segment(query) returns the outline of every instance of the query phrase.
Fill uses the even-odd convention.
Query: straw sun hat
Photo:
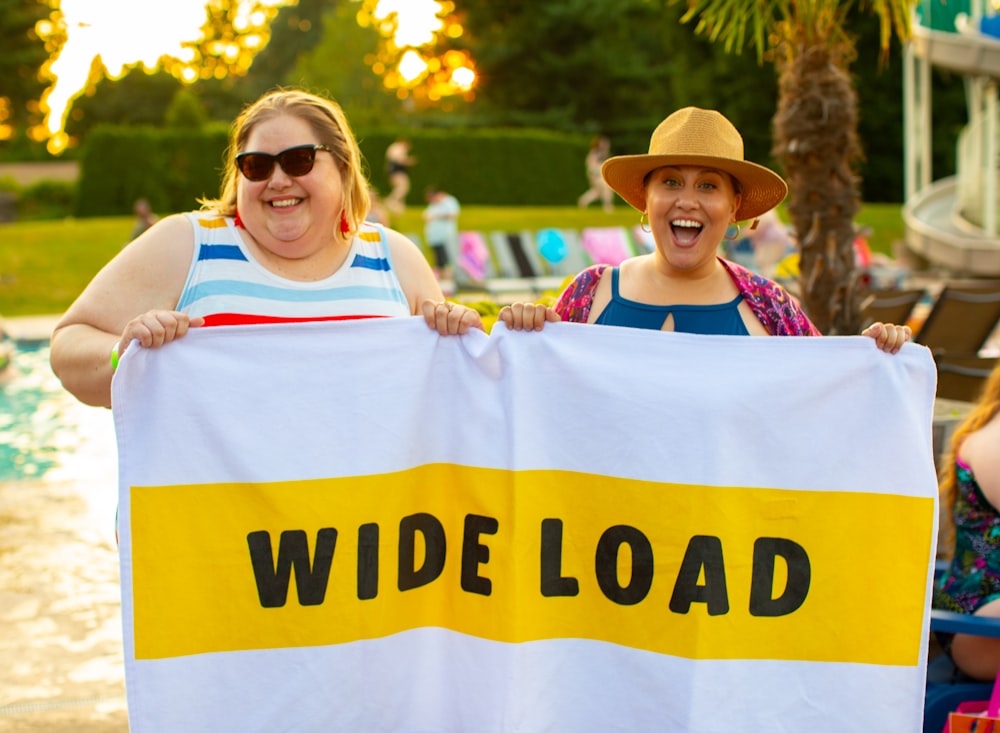
[[[665,166],[689,165],[714,168],[728,173],[738,181],[742,198],[740,206],[735,215],[737,221],[753,219],[777,206],[787,195],[787,185],[781,177],[766,167],[744,160],[743,138],[731,122],[718,112],[688,106],[675,112],[662,121],[652,133],[648,154],[616,156],[607,159],[602,166],[602,175],[607,184],[638,211],[646,211],[645,177],[653,170]]]

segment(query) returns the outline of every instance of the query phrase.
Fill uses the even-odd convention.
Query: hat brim
[[[735,215],[737,222],[755,218],[772,209],[783,201],[788,191],[786,182],[774,172],[765,167],[751,162],[711,156],[685,155],[654,155],[644,154],[617,156],[607,159],[602,166],[602,175],[607,184],[632,206],[639,211],[646,211],[645,177],[653,170],[666,166],[695,166],[713,168],[729,173],[741,184],[741,204]]]

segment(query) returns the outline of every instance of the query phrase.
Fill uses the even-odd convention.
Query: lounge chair
[[[495,231],[490,233],[489,240],[498,265],[498,277],[512,282],[501,284],[504,290],[528,291],[535,296],[547,290],[557,289],[565,278],[558,276],[551,276],[547,273],[536,247],[534,234],[530,231],[516,232]]]
[[[535,238],[536,248],[543,261],[549,276],[560,278],[560,285],[592,264],[591,260],[583,249],[579,232],[574,229],[543,229],[536,232]]]
[[[969,402],[976,402],[986,380],[1000,361],[1000,358],[980,356],[976,354],[954,354],[947,352],[939,352],[934,355],[937,371],[937,391],[935,395],[939,398]]]
[[[978,354],[1000,322],[1000,280],[965,283],[949,283],[944,286],[934,303],[926,319],[914,337],[914,341],[926,346],[936,353],[943,352],[962,354]]]
[[[460,231],[457,244],[451,243],[448,254],[453,266],[454,275],[458,288],[464,290],[486,290],[486,283],[495,274],[490,250],[482,234],[477,231]]]
[[[624,260],[634,255],[628,231],[622,226],[614,227],[589,227],[582,230],[582,246],[593,262],[617,266]]]
[[[898,289],[878,290],[874,291],[864,298],[860,306],[862,319],[861,326],[862,330],[873,323],[878,322],[905,325],[912,314],[915,307],[927,294],[925,289]]]

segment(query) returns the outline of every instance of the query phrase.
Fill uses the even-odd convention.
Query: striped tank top
[[[392,265],[387,241],[380,226],[364,223],[352,242],[348,256],[341,268],[325,280],[305,282],[289,280],[271,272],[251,256],[231,218],[204,212],[191,212],[186,215],[194,226],[195,246],[190,270],[177,309],[194,317],[204,316],[206,326],[411,316],[410,307]]]

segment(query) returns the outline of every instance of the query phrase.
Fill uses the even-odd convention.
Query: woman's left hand
[[[898,352],[904,343],[910,340],[912,333],[910,327],[876,322],[863,331],[862,335],[870,337],[874,339],[878,348],[885,352],[894,354]]]
[[[422,312],[428,326],[442,335],[466,334],[470,328],[485,330],[480,314],[476,310],[461,304],[447,301],[443,302],[436,302],[429,300],[425,300],[422,305]]]

